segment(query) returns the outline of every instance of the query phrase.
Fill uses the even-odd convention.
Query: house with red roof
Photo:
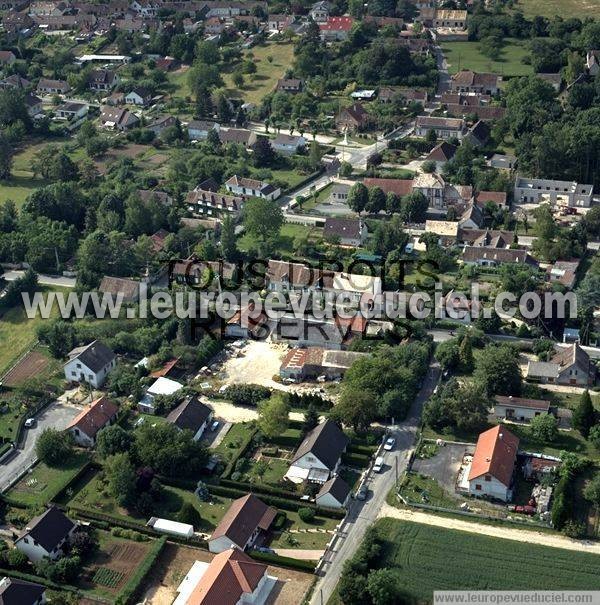
[[[506,502],[512,500],[512,489],[513,477],[519,444],[519,439],[501,424],[480,434],[477,443],[468,474],[469,494],[473,496],[493,498]]]
[[[76,416],[68,427],[68,429],[77,445],[84,447],[94,447],[98,432],[103,428],[113,423],[116,419],[119,407],[105,396],[103,396],[93,401],[91,405]]]
[[[321,39],[325,42],[342,41],[347,39],[353,24],[354,20],[352,17],[340,16],[330,17],[325,23],[320,23],[319,26]]]
[[[278,579],[267,575],[267,566],[251,558],[238,548],[232,547],[215,556],[210,563],[196,561],[177,589],[178,595],[172,605],[250,605],[266,603],[273,588]]]

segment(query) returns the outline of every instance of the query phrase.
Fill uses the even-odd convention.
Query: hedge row
[[[361,467],[367,467],[370,463],[371,459],[371,455],[367,455],[352,453],[344,453],[342,456],[342,462],[347,465],[352,466]]]
[[[355,444],[351,442],[346,451],[346,453],[350,454],[354,454],[371,457],[378,449],[377,445]]]
[[[68,489],[75,485],[84,474],[85,473],[92,468],[98,467],[97,463],[94,463],[89,459],[74,476],[55,494],[49,499],[52,501],[62,501]]]
[[[81,594],[77,587],[67,584],[57,584],[42,576],[39,576],[11,569],[0,568],[0,576],[7,576],[29,582],[40,584],[52,590],[74,593],[78,595]]]
[[[266,494],[293,500],[300,500],[300,496],[298,493],[280,488],[272,487],[268,485],[247,483],[243,482],[237,482],[230,479],[220,479],[219,485],[236,489],[244,490],[262,494]]]
[[[288,435],[280,435],[273,437],[269,438],[268,443],[271,444],[283,447],[296,448],[300,443],[302,436],[295,437]]]
[[[234,456],[227,464],[221,476],[221,477],[225,478],[229,478],[233,471],[234,471],[235,465],[239,458],[244,455],[252,443],[253,439],[259,429],[255,428],[250,432],[245,440],[238,449]]]
[[[318,507],[316,504],[309,502],[296,500],[292,500],[267,494],[261,493],[259,495],[261,500],[266,503],[280,509],[296,512],[301,508],[311,508],[320,516],[336,519],[342,519],[345,515],[345,509],[334,509]],[[209,488],[210,493],[216,495],[235,499],[247,495],[248,490],[230,487],[226,487],[222,485],[211,485]],[[255,485],[251,491],[256,491]]]
[[[314,573],[315,568],[315,564],[310,561],[281,556],[270,553],[265,553],[254,550],[248,552],[251,558],[252,558],[263,563],[305,572]]]
[[[116,605],[128,605],[134,602],[136,596],[140,588],[146,577],[155,563],[163,548],[166,542],[167,538],[164,536],[156,540],[149,552],[135,573],[131,576],[115,601]]]

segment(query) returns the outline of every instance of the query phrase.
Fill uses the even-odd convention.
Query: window
[[[485,481],[487,482],[491,482],[492,478],[490,475],[485,475]]]
[[[482,488],[481,484],[476,484],[475,487],[476,491],[481,491],[482,489]]]

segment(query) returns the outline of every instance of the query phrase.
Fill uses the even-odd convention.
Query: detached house
[[[331,478],[322,486],[315,499],[316,504],[321,507],[338,508],[345,507],[350,497],[350,488],[346,482],[340,477],[336,476]]]
[[[462,70],[451,77],[451,90],[455,93],[473,93],[489,95],[497,95],[499,91],[499,76],[495,74],[483,73],[477,73],[470,70]]]
[[[466,129],[465,121],[463,119],[426,116],[418,116],[416,122],[415,131],[415,135],[421,137],[426,137],[429,132],[433,130],[439,139],[447,140],[453,138],[462,139]]]
[[[111,401],[106,396],[102,396],[91,404],[90,407],[82,411],[71,423],[67,429],[72,436],[76,444],[83,447],[94,447],[96,440],[96,436],[101,429],[111,424],[116,420],[119,409],[117,405]]]
[[[283,78],[278,80],[276,87],[276,92],[285,92],[295,94],[301,92],[303,89],[303,80],[296,78]]]
[[[226,190],[235,195],[242,196],[247,196],[273,200],[277,199],[281,195],[281,190],[268,183],[254,179],[247,178],[234,175],[225,183]]]
[[[64,367],[64,373],[68,382],[85,382],[96,388],[101,387],[109,373],[113,370],[116,365],[116,357],[115,353],[100,341],[96,340],[86,346],[75,348],[68,354],[69,360]]]
[[[329,17],[325,23],[320,23],[319,26],[321,39],[326,42],[342,41],[347,39],[354,22],[353,17],[339,16],[334,17]]]
[[[31,520],[15,542],[15,547],[26,555],[31,563],[37,563],[46,558],[54,560],[63,555],[63,549],[77,528],[76,524],[67,517],[57,508],[53,506],[40,515]]]
[[[295,136],[280,133],[272,142],[273,149],[277,152],[287,156],[295,154],[304,150],[306,146],[306,139],[301,136]]]
[[[101,69],[99,70],[95,70],[91,72],[88,83],[88,89],[95,91],[110,91],[119,83],[119,79],[116,73],[110,70]]]
[[[181,430],[188,430],[192,432],[194,441],[200,439],[213,417],[213,410],[202,402],[195,396],[187,398],[179,405],[170,412],[167,417],[167,421]]]
[[[26,581],[5,576],[0,581],[0,604],[5,605],[43,605],[46,601],[45,593],[46,587],[41,585]]]
[[[577,342],[565,348],[561,348],[548,362],[538,362],[530,361],[527,367],[526,378],[536,382],[585,387],[594,385],[596,378],[596,367],[591,361],[589,356]]]
[[[217,122],[200,120],[192,120],[187,124],[188,135],[191,140],[204,140],[207,138],[210,131],[214,130],[218,132],[220,126]]]
[[[40,78],[37,87],[37,92],[40,94],[65,94],[69,92],[70,88],[69,84],[65,81],[59,80],[53,80],[44,78]]]
[[[100,123],[104,128],[123,131],[128,130],[138,125],[140,121],[136,115],[126,109],[107,106],[102,108],[100,116]]]
[[[325,484],[332,475],[336,473],[341,461],[341,457],[349,443],[349,439],[337,425],[331,420],[327,419],[309,432],[298,448],[287,472],[285,478],[295,483],[300,483],[304,481]]]
[[[500,420],[527,422],[540,415],[550,413],[550,402],[546,400],[531,399],[509,396],[503,396],[497,395],[495,398],[494,415]]]
[[[478,497],[487,497],[507,502],[512,499],[513,476],[519,444],[519,439],[503,426],[497,426],[480,434],[472,460],[468,476],[468,490],[470,495]]]
[[[354,103],[354,104],[341,110],[336,119],[336,126],[341,129],[356,130],[365,128],[370,124],[371,120],[370,116],[368,113],[360,103]]]
[[[363,245],[368,236],[368,229],[366,224],[362,219],[342,218],[336,218],[328,217],[326,220],[323,234],[326,239],[338,241],[341,245],[356,247]]]
[[[133,105],[142,106],[146,106],[150,104],[152,100],[152,92],[148,89],[144,87],[134,87],[125,97],[125,103]]]
[[[275,518],[277,511],[263,502],[253,494],[248,494],[234,501],[208,540],[209,551],[213,553],[221,553],[235,546],[241,550],[251,547],[261,533],[268,530]]]

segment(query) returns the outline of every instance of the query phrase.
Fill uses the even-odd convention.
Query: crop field
[[[96,570],[92,581],[96,584],[110,588],[116,588],[124,577],[123,573],[105,567],[101,567]]]
[[[483,590],[492,589],[515,590],[600,590],[600,577],[597,573],[600,557],[595,555],[488,537],[474,534],[391,519],[384,519],[375,524],[379,535],[385,541],[381,561],[382,565],[397,570],[401,584],[411,596],[419,600],[430,600],[434,590]]]

